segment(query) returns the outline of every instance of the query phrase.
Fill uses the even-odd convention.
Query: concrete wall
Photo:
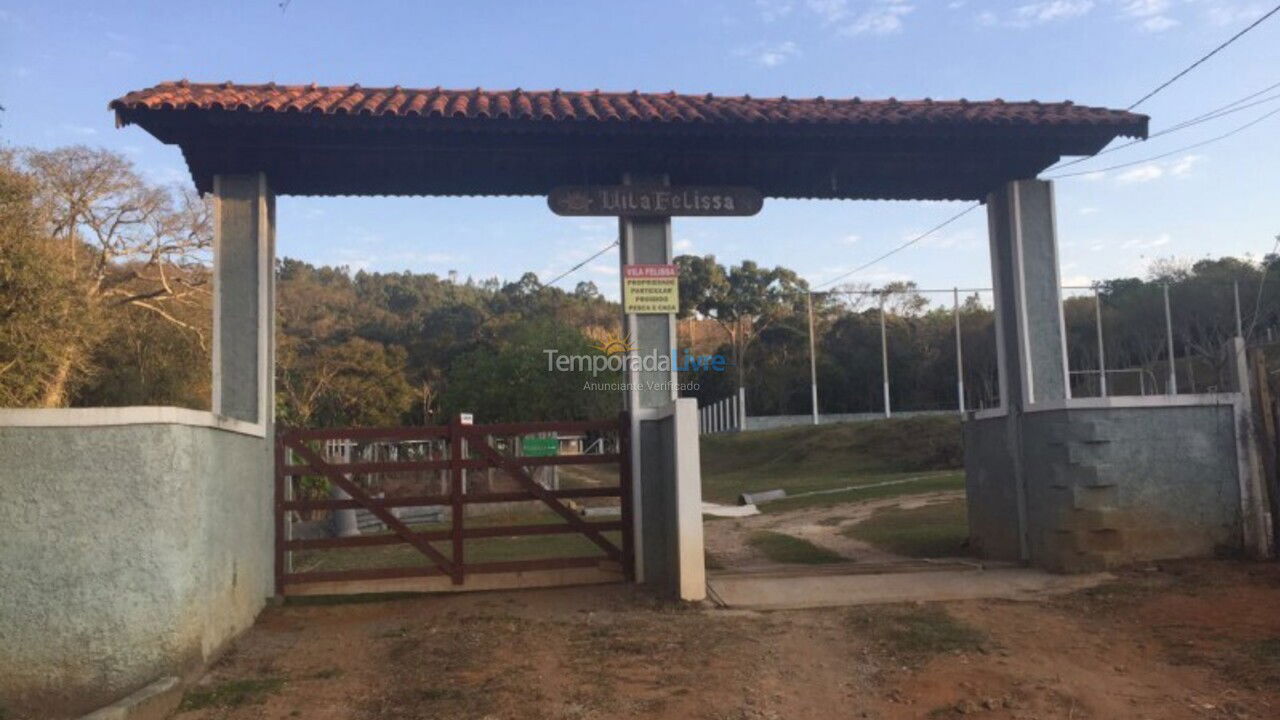
[[[126,408],[100,411],[61,410],[64,423],[87,414],[98,420],[125,411],[155,410],[141,415],[178,421],[139,423],[136,411],[129,423],[88,426],[53,426],[38,422],[14,427],[12,415],[42,411],[0,411],[0,442],[0,526],[4,532],[0,555],[0,698],[11,714],[35,706],[38,718],[71,715],[106,704],[161,676],[195,669],[251,623],[273,590],[271,455],[260,428],[202,413],[166,408]]]
[[[1012,429],[1005,416],[985,419],[967,419],[962,425],[967,507],[971,547],[979,556],[994,560],[1015,561],[1022,559],[1019,516],[1020,506],[1013,462],[1016,440],[1009,435]]]
[[[1032,564],[1062,571],[1085,571],[1150,559],[1211,556],[1242,549],[1240,478],[1236,433],[1237,411],[1232,400],[1199,404],[1066,408],[1023,413],[1016,431],[1009,416],[966,421],[964,435],[971,531],[975,545],[989,558],[1014,559],[1019,555],[1017,493],[1011,463],[1023,462],[1027,550]]]
[[[748,431],[764,430],[812,424],[812,416],[808,414],[802,415],[747,416],[744,429]],[[885,420],[884,412],[873,412],[871,413],[851,413],[819,415],[819,424]],[[935,411],[916,411],[892,412],[893,419],[932,416],[957,416],[958,410],[937,410]]]

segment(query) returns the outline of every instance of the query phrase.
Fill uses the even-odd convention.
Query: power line
[[[1133,161],[1096,169],[1065,173],[1048,176],[1044,179],[1052,180],[1076,177],[1101,173],[1133,166],[1161,159],[1207,145],[1230,137],[1259,123],[1280,112],[1280,108],[1276,108],[1224,134],[1171,151]]]
[[[833,279],[818,285],[815,289],[825,287],[857,273],[917,243],[936,232],[948,226],[979,207],[983,204],[979,202],[968,207],[921,234],[907,241],[866,263]]]
[[[1145,143],[1153,139],[1233,114],[1280,99],[1280,93],[1269,96],[1253,102],[1249,101],[1269,91],[1280,87],[1280,81],[1261,90],[1152,134],[1144,139],[1138,139],[1101,150],[1091,155],[1081,157],[1055,165],[1051,170],[1060,170],[1092,159],[1104,155],[1136,145]]]
[[[1280,11],[1280,4],[1218,46],[1130,105],[1126,110],[1132,110],[1174,83]],[[1275,114],[1277,109],[1223,135],[1167,153],[1142,160],[1097,170],[1051,176],[1046,179],[1067,178],[1126,167],[1157,159],[1215,142],[1235,134]],[[980,201],[921,235],[858,267],[817,287],[824,287],[869,267],[894,254],[915,244],[980,206]],[[1158,134],[1165,134],[1234,112],[1243,108],[1229,109],[1270,89],[1260,92],[1194,118]],[[1098,156],[1099,152],[1066,164],[1070,165]],[[1137,143],[1129,143],[1123,147]]]
[[[1131,110],[1157,94],[1211,58],[1278,12],[1280,12],[1279,4],[1251,24],[1234,35],[1230,38],[1154,89],[1126,108],[1127,110]]]
[[[601,255],[618,245],[618,241],[615,240],[594,254],[565,271],[545,284],[545,286],[552,286],[564,278],[580,269],[587,264]]]

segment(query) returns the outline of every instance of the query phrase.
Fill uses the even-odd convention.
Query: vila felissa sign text
[[[635,314],[673,314],[679,312],[678,289],[678,267],[673,264],[628,264],[623,267],[623,303],[624,313]]]
[[[567,186],[553,189],[548,197],[548,205],[555,214],[566,216],[749,216],[757,214],[762,207],[763,197],[756,189],[743,187],[693,186],[685,187],[619,185],[615,186]]]

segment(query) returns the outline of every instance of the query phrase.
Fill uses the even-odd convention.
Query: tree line
[[[185,188],[149,182],[124,156],[78,145],[51,150],[0,151],[0,405],[10,407],[157,405],[209,407],[211,324],[211,219],[209,203]],[[618,412],[621,393],[586,389],[588,381],[617,382],[616,374],[548,371],[545,350],[576,354],[600,353],[620,330],[620,308],[586,281],[569,290],[544,285],[530,272],[513,282],[411,273],[356,272],[284,258],[277,262],[277,416],[283,424],[312,426],[438,423],[464,410],[484,421],[598,418]],[[745,262],[727,266],[708,256],[680,256],[681,346],[728,358],[727,372],[691,371],[681,378],[703,402],[714,402],[744,386],[751,414],[796,414],[809,412],[809,302],[813,310],[818,381],[825,413],[877,411],[883,407],[879,309],[883,303],[893,406],[902,410],[956,406],[955,317],[949,303],[935,303],[909,282],[874,290],[861,285],[810,294],[808,284],[790,269]],[[1163,295],[1166,282],[1172,287],[1175,348],[1185,358],[1187,381],[1211,387],[1228,371],[1222,347],[1235,332],[1235,290],[1238,284],[1246,335],[1261,337],[1277,325],[1280,290],[1266,288],[1275,255],[1258,262],[1233,258],[1156,264],[1148,277],[1115,279],[1100,286],[1108,368],[1141,369],[1158,384],[1166,358]],[[964,298],[959,309],[968,408],[999,403],[992,311],[976,294]],[[1094,299],[1067,298],[1064,308],[1072,370],[1097,369]],[[1085,373],[1076,378],[1083,394],[1098,379]],[[1110,383],[1133,382],[1122,373]]]

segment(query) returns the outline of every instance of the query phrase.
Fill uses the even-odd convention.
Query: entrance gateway
[[[1222,399],[1181,396],[1168,403],[1072,400],[1066,378],[1052,184],[1033,178],[1062,157],[1094,154],[1118,136],[1146,138],[1148,118],[1128,112],[1064,103],[761,98],[628,92],[507,91],[178,83],[130,93],[110,103],[120,125],[137,124],[165,143],[179,145],[198,190],[216,197],[214,413],[272,428],[274,195],[544,195],[557,213],[618,215],[622,266],[664,266],[672,263],[671,215],[752,214],[762,198],[984,201],[988,207],[1002,406],[964,424],[973,538],[985,554],[1064,569],[1163,554],[1207,554],[1220,545],[1248,545],[1258,537],[1257,503],[1235,440],[1221,434]],[[626,364],[625,396],[631,526],[624,531],[634,551],[634,577],[681,597],[700,598],[703,576],[697,464],[697,408],[677,398],[674,372]],[[623,328],[636,355],[670,355],[676,341],[673,313],[624,313]],[[1197,478],[1186,478],[1186,462],[1160,462],[1164,423],[1203,437]],[[1177,536],[1124,529],[1178,526]],[[441,570],[458,570],[447,556],[434,559]],[[507,468],[511,458],[485,460]]]

